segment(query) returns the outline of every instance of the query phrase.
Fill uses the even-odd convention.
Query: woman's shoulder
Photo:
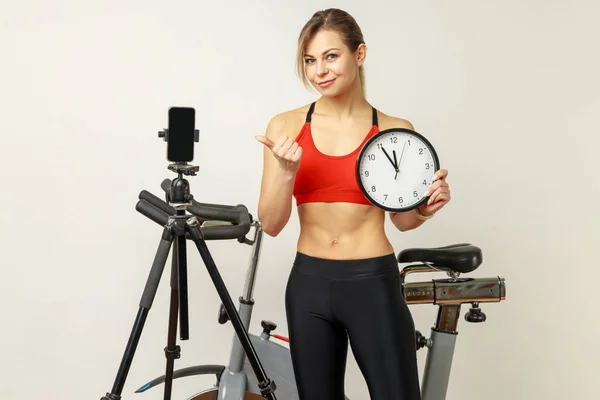
[[[294,140],[300,132],[306,120],[306,116],[310,107],[310,103],[297,108],[286,110],[276,114],[268,121],[266,136],[272,139],[276,138],[284,134]]]
[[[415,129],[412,123],[408,120],[404,118],[399,117],[386,114],[378,110],[379,129],[383,130],[395,128],[403,128],[413,130]]]

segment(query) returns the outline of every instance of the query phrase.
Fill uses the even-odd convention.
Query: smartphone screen
[[[167,153],[167,159],[172,162],[189,162],[193,160],[194,152],[195,109],[187,107],[172,107],[169,109],[168,128]]]

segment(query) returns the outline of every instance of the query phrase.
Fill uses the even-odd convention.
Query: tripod
[[[181,341],[189,339],[189,325],[188,321],[186,240],[191,239],[196,246],[211,278],[259,383],[259,388],[263,397],[275,400],[275,383],[268,378],[253,346],[205,241],[209,240],[236,239],[242,241],[250,229],[251,217],[244,205],[232,206],[196,203],[190,192],[190,185],[183,175],[194,175],[198,168],[185,163],[174,163],[169,165],[169,169],[177,173],[178,177],[172,181],[166,180],[162,182],[161,187],[166,193],[167,204],[145,190],[140,193],[140,200],[136,206],[136,210],[155,222],[163,226],[162,236],[141,298],[137,315],[111,391],[100,400],[120,400],[124,385],[147,317],[153,302],[171,248],[173,249],[171,279],[171,290],[167,345],[165,349],[166,365],[164,400],[171,400],[174,363],[180,356],[180,346],[176,345],[177,324],[179,316]],[[212,220],[230,222],[232,226],[221,226],[201,227],[203,222]]]

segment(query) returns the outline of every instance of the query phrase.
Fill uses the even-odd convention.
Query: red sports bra
[[[312,103],[307,114],[305,122],[296,140],[303,150],[300,166],[296,176],[293,192],[297,205],[309,202],[345,202],[370,205],[371,204],[363,194],[358,184],[356,174],[356,163],[358,155],[366,141],[379,131],[377,117],[377,111],[373,107],[373,121],[372,126],[362,142],[353,152],[340,156],[334,156],[321,153],[316,147],[313,140],[310,127],[311,118],[316,103]]]

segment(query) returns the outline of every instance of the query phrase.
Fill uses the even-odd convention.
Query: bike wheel
[[[187,400],[217,400],[218,389],[210,389],[197,394]],[[263,396],[251,393],[246,393],[244,399],[245,400],[264,400]]]

